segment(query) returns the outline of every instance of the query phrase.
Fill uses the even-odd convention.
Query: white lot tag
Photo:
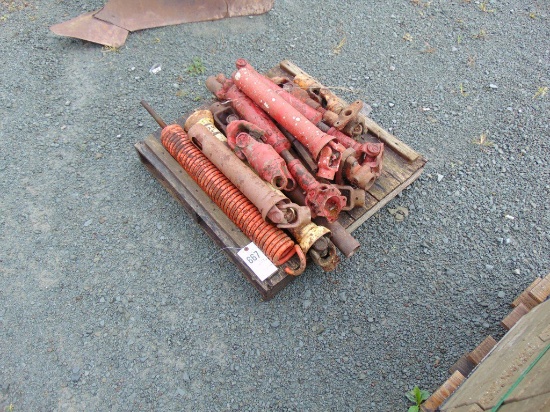
[[[277,267],[273,264],[257,246],[252,242],[240,250],[238,254],[241,258],[247,265],[256,275],[261,281],[264,281],[277,271]]]

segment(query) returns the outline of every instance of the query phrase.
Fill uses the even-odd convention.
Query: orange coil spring
[[[183,129],[177,123],[166,127],[162,130],[161,142],[168,151],[205,192],[236,225],[240,228],[242,232],[258,246],[275,265],[281,265],[290,259],[300,247],[295,247],[294,241],[280,229],[265,221],[258,210],[233,184],[191,141]]]

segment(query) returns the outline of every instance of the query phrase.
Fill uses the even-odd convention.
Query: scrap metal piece
[[[327,272],[335,269],[340,260],[337,254],[335,245],[329,240],[328,236],[331,234],[330,230],[323,226],[319,226],[312,222],[299,228],[288,229],[290,232],[297,241],[302,251],[309,254],[315,264]]]
[[[360,247],[360,243],[349,233],[346,230],[339,222],[329,222],[323,217],[316,217],[313,221],[317,224],[325,227],[331,231],[331,240],[334,245],[339,249],[342,254],[348,258],[352,256]]]
[[[319,216],[314,218],[314,223],[329,230],[332,243],[348,258],[354,254],[360,246],[359,242],[349,233],[346,230],[338,221],[330,222],[324,217]],[[287,192],[288,197],[295,203],[302,205],[306,203],[305,194],[299,190],[295,190],[291,192]]]
[[[62,23],[51,26],[50,29],[55,34],[62,36],[72,37],[112,47],[118,48],[124,44],[128,35],[129,31],[125,29],[101,20],[95,18],[94,15],[97,11],[93,11],[82,15]]]
[[[327,243],[326,247],[321,250],[317,250],[316,247],[322,243],[319,242],[315,243],[309,252],[309,256],[311,257],[315,264],[322,268],[324,271],[328,272],[336,269],[337,265],[340,261],[339,257],[336,253],[336,247],[329,239],[325,239],[326,243]]]
[[[259,247],[274,264],[278,266],[290,261],[293,256],[297,255],[299,259],[299,265],[290,267],[291,263],[285,269],[285,273],[296,276],[305,271],[306,261],[303,250],[282,231],[264,220],[259,211],[206,157],[191,141],[181,126],[177,124],[167,125],[146,102],[142,101],[144,107],[157,122],[162,129],[161,136],[161,143],[172,156],[185,170],[215,203],[242,232]],[[202,127],[208,133],[204,125],[198,124],[194,127]],[[222,145],[224,145],[213,136],[212,139]]]
[[[351,210],[357,207],[361,207],[365,206],[366,198],[366,191],[362,189],[356,188],[351,187],[353,186],[341,185],[335,185],[341,193],[347,200],[345,207],[342,208],[343,211]]]
[[[49,27],[57,35],[72,37],[112,47],[121,47],[125,42],[129,31],[186,23],[215,20],[232,17],[262,14],[268,12],[273,6],[275,0],[166,0],[158,1],[136,0],[109,0],[105,6],[98,11],[87,13],[62,23]]]
[[[265,13],[273,7],[274,0],[165,0],[161,1],[139,0],[109,0],[103,9],[96,13],[95,17],[131,31],[162,26],[204,21],[216,20],[228,17],[244,16]]]

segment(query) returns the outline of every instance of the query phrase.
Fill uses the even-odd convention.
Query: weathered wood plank
[[[505,403],[499,408],[498,412],[546,412],[550,411],[550,396],[547,394],[543,394],[538,396],[526,399],[516,402]]]
[[[447,412],[455,408],[476,403],[484,410],[490,410],[508,390],[511,386],[538,355],[548,343],[541,340],[539,336],[550,323],[550,301],[546,301],[537,306],[522,318],[503,338],[485,359],[471,374],[461,387],[441,408],[442,412]],[[520,397],[536,396],[542,393],[548,393],[550,386],[550,374],[547,370],[550,351],[546,354],[525,378],[527,382],[521,383],[511,396]],[[538,376],[543,380],[539,385]],[[529,378],[532,371],[537,372]]]
[[[355,219],[349,214],[349,210],[348,212],[341,212],[338,217],[338,222],[345,228],[346,228],[354,222],[355,222]]]
[[[395,137],[395,136],[384,129],[378,125],[375,121],[368,117],[365,117],[364,120],[367,127],[369,131],[378,137],[382,142],[408,161],[413,162],[422,156],[415,151],[409,146]]]
[[[467,355],[468,360],[472,362],[474,365],[478,365],[487,355],[493,348],[497,343],[492,336],[487,336],[484,341],[477,346],[474,350]]]
[[[447,410],[444,412],[484,412],[477,404],[473,404],[471,405],[467,405],[455,408],[454,408],[451,410]]]
[[[537,396],[544,394],[548,397],[550,397],[550,352],[546,352],[524,378],[517,387],[508,397],[505,402],[506,403],[513,402]]]
[[[533,299],[538,303],[543,302],[550,294],[550,274],[549,274],[534,286],[529,292],[529,297]]]
[[[354,222],[345,229],[351,233],[359,227],[368,219],[384,206],[407,187],[411,185],[420,175],[424,171],[423,166],[410,176],[407,180],[396,187],[393,191],[389,193],[374,206],[370,209],[364,214]]]
[[[451,394],[455,392],[465,379],[465,377],[457,370],[445,381],[443,385],[436,390],[421,406],[421,410],[424,412],[435,412],[439,407]]]
[[[395,189],[400,185],[400,182],[391,175],[387,171],[383,170],[379,178],[375,181],[374,185],[369,188],[367,192],[378,200],[380,201],[390,194]]]
[[[475,364],[469,360],[468,355],[468,353],[466,353],[456,362],[449,369],[449,373],[452,374],[456,371],[458,370],[463,376],[467,377],[475,367]]]
[[[538,303],[534,299],[529,296],[529,292],[539,283],[543,280],[538,277],[533,280],[533,282],[512,302],[511,306],[514,307],[518,306],[522,302],[527,308],[532,309]]]
[[[506,330],[510,330],[521,318],[523,316],[529,312],[529,309],[522,303],[521,303],[513,309],[501,322],[501,324]]]

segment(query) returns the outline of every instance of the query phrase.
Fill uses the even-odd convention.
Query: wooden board
[[[548,394],[544,394],[538,396],[514,402],[504,404],[498,411],[501,412],[546,412],[550,411],[550,397]]]
[[[260,293],[265,300],[270,299],[294,279],[280,268],[273,276],[262,282],[248,267],[237,254],[238,250],[251,242],[201,189],[177,162],[164,148],[160,142],[160,129],[135,145],[141,161],[153,175],[185,209],[191,216],[222,249],[235,264],[245,277]],[[341,213],[338,221],[344,226],[349,233],[357,229],[368,219],[419,177],[426,163],[424,158],[393,136],[397,144],[401,143],[409,157],[414,157],[414,162],[389,147],[385,147],[385,156],[382,174],[367,194],[366,206]],[[176,121],[182,126],[185,119],[181,118]],[[368,135],[368,139],[376,139],[375,135]]]
[[[527,368],[548,345],[546,332],[550,323],[550,301],[546,301],[537,306],[521,318],[517,323],[501,340],[461,386],[439,409],[443,412],[451,412],[460,407],[476,404],[484,411],[489,410],[496,404]],[[522,409],[518,406],[527,399],[542,396],[550,399],[550,351],[545,353],[508,397],[505,404],[516,405],[517,409],[506,409],[521,412],[536,411],[541,409]]]

